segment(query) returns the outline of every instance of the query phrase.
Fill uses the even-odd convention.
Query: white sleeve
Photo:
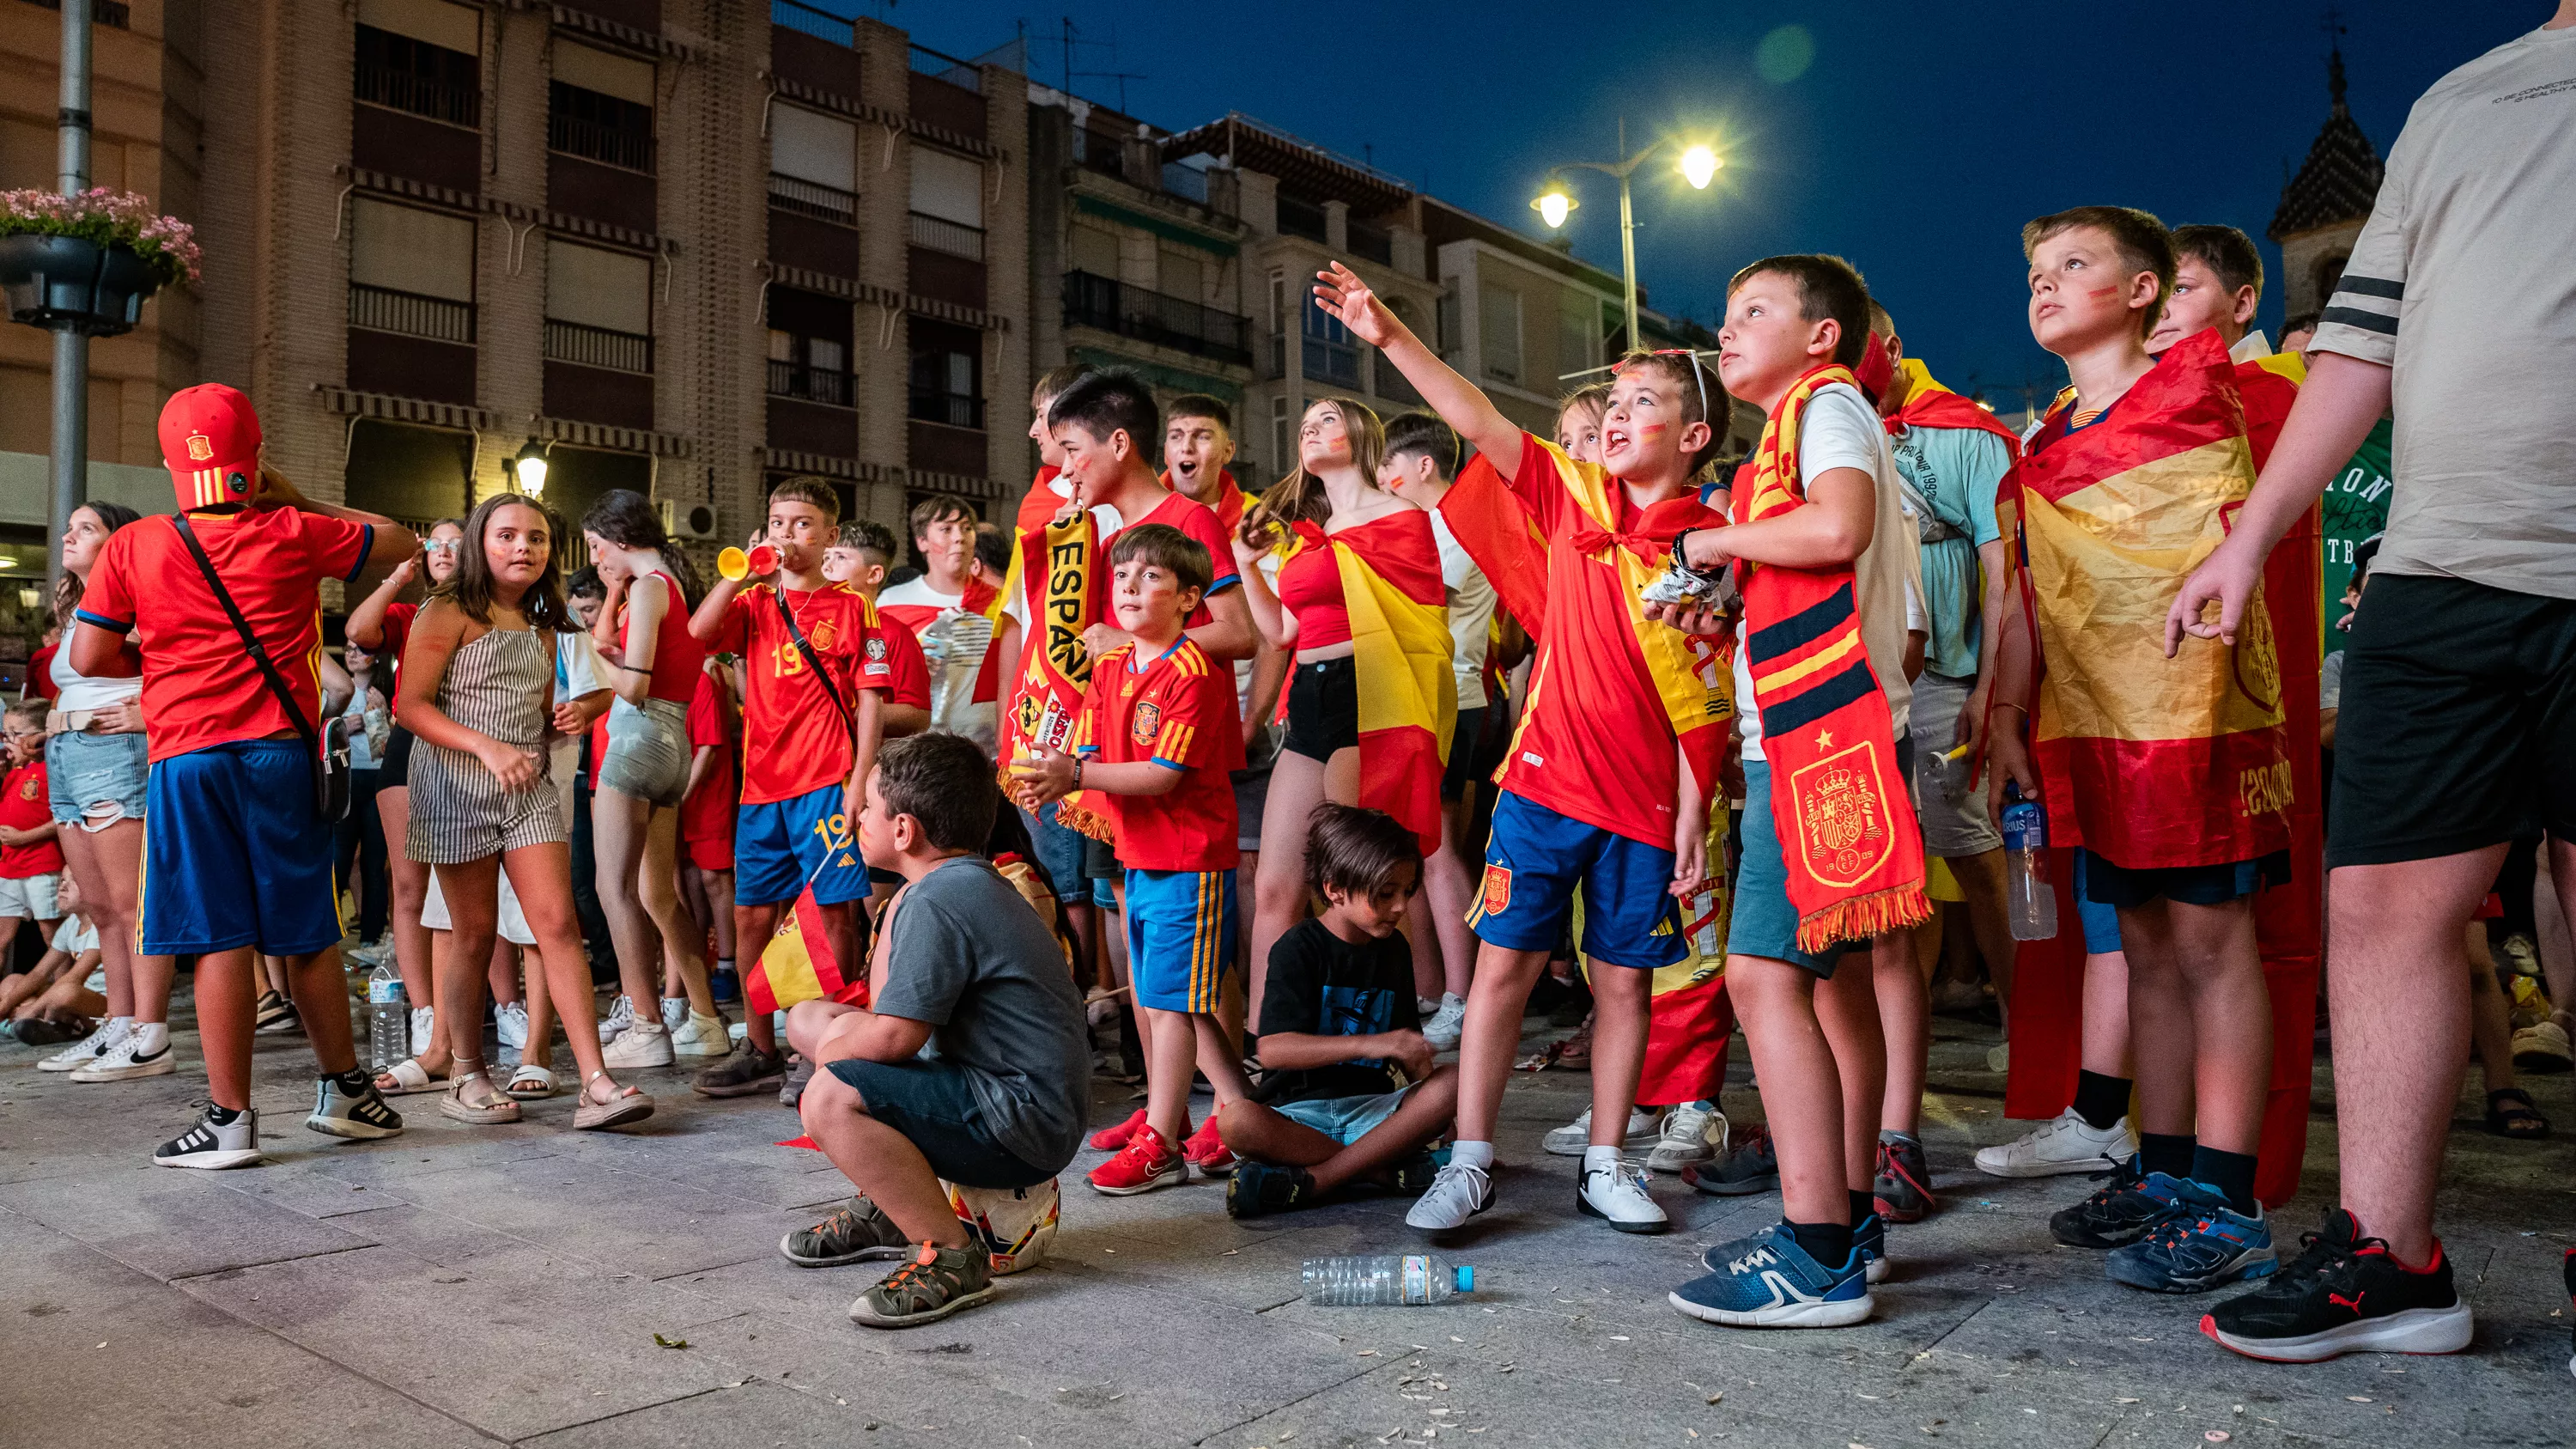
[[[1799,459],[1802,478],[1811,479],[1837,467],[1855,468],[1876,477],[1885,447],[1884,425],[1859,392],[1847,385],[1833,384],[1819,390],[1811,397],[1800,421]]]
[[[600,674],[592,635],[583,631],[568,631],[558,635],[559,671],[565,685],[564,697],[557,700],[559,704],[607,689],[609,685]]]

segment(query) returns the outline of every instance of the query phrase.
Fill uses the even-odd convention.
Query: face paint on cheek
[[[1669,425],[1652,423],[1641,426],[1641,437],[1648,439],[1659,437],[1669,431]]]
[[[2116,284],[2098,289],[2087,290],[2086,296],[2091,300],[2099,300],[2110,297],[2118,293],[2121,289]]]

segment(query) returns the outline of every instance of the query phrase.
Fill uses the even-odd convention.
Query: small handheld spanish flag
[[[810,882],[797,898],[743,983],[750,1007],[763,1014],[784,1010],[802,1001],[818,998],[864,1007],[868,1004],[868,982],[864,969],[853,979],[846,978],[835,953]]]

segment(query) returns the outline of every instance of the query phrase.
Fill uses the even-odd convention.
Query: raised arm
[[[388,609],[418,573],[421,555],[416,550],[413,555],[399,563],[389,572],[384,580],[352,609],[345,622],[344,631],[347,640],[370,652],[381,650],[385,640],[385,623]]]
[[[1432,409],[1507,479],[1517,475],[1522,459],[1524,431],[1501,413],[1481,390],[1444,362],[1348,268],[1336,261],[1318,275],[1314,293],[1320,307],[1362,340],[1380,349]]]

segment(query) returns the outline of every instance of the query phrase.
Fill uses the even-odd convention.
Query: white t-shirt
[[[92,679],[82,675],[72,666],[70,645],[67,639],[55,652],[50,662],[50,678],[58,693],[50,707],[56,711],[93,710],[138,699],[142,688],[141,677],[115,677]]]
[[[2374,574],[2449,576],[2516,593],[2576,599],[2576,422],[2576,266],[2570,266],[2571,238],[2576,238],[2576,28],[2532,31],[2450,72],[2418,100],[2389,154],[2384,181],[2310,347],[2392,367],[2395,487]]]
[[[96,929],[75,913],[63,917],[50,944],[52,948],[76,959],[81,953],[98,948],[99,937]]]
[[[1492,585],[1457,541],[1445,519],[1436,508],[1429,511],[1439,553],[1444,586],[1448,594],[1448,624],[1453,642],[1453,666],[1459,710],[1479,709],[1488,705],[1483,675],[1490,644],[1490,626],[1499,599]]]
[[[1909,524],[1888,437],[1875,410],[1855,387],[1835,382],[1812,393],[1801,419],[1800,470],[1806,480],[1838,467],[1858,468],[1875,478],[1877,521],[1871,541],[1854,565],[1862,644],[1890,707],[1894,736],[1903,736],[1908,728],[1912,688],[1901,667],[1909,618],[1919,619],[1920,561],[1916,530]],[[1763,761],[1760,721],[1742,626],[1740,622],[1734,666],[1736,700],[1745,761]]]

